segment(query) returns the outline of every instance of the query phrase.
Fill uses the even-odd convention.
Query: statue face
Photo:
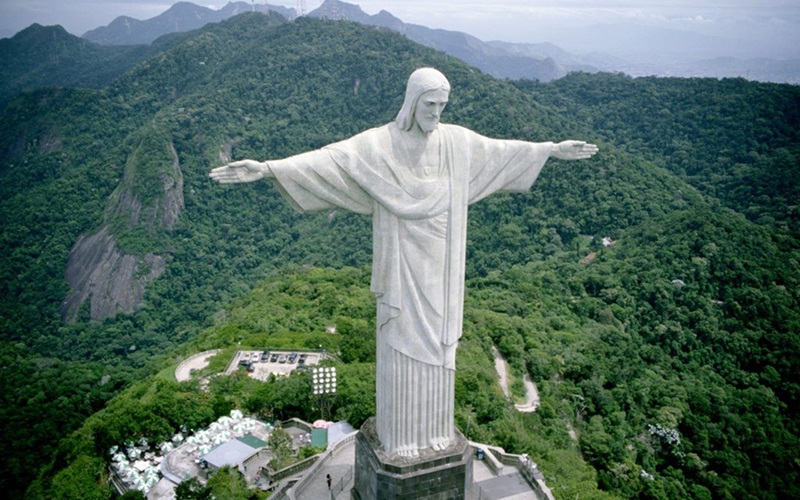
[[[440,118],[442,112],[448,102],[449,92],[441,89],[424,92],[419,98],[414,113],[415,124],[427,135],[437,128]]]

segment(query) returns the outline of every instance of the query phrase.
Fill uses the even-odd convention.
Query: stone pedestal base
[[[421,450],[419,458],[405,458],[385,453],[381,446],[375,430],[375,419],[371,418],[365,422],[356,438],[354,486],[350,496],[354,500],[424,499],[429,500],[469,499],[472,482],[472,451],[465,438],[457,431],[455,442],[445,450],[437,452],[430,449]]]

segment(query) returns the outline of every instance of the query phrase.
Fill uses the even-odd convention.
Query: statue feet
[[[397,448],[396,453],[400,456],[406,458],[414,458],[419,456],[418,448],[413,445],[408,445]]]
[[[436,451],[441,451],[445,449],[449,446],[451,440],[443,437],[435,438],[431,440],[430,444],[432,449]]]
[[[415,458],[419,457],[419,448],[414,444],[409,444],[399,447],[393,452],[402,458]],[[429,448],[435,451],[442,451],[448,448],[452,441],[453,440],[443,437],[430,439]]]

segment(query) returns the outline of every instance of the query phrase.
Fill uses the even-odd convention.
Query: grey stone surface
[[[106,225],[95,234],[81,237],[71,249],[65,273],[65,277],[70,286],[71,292],[61,305],[62,320],[74,321],[82,304],[89,299],[91,319],[97,321],[115,316],[118,312],[131,313],[140,305],[143,299],[146,284],[158,278],[166,268],[164,258],[153,253],[142,257],[123,253]]]
[[[446,449],[439,451],[427,449],[414,458],[404,457],[383,450],[377,438],[374,419],[369,419],[362,427],[356,439],[355,474],[352,498],[359,500],[388,499],[411,499],[438,500],[470,498],[472,482],[472,450],[465,439],[459,434]]]

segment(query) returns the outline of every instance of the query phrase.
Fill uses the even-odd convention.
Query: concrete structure
[[[472,484],[472,464],[473,454],[465,438],[458,432],[454,441],[444,450],[423,449],[416,457],[410,458],[383,451],[376,433],[374,418],[367,420],[356,437],[356,453],[354,486],[350,494],[354,500],[388,499],[443,500],[470,498]]]
[[[223,373],[229,375],[235,372],[241,368],[240,363],[249,363],[253,370],[249,372],[249,376],[258,380],[267,381],[272,374],[278,377],[287,376],[297,369],[306,369],[300,366],[310,367],[314,366],[324,359],[329,356],[325,351],[301,351],[279,350],[270,350],[270,360],[272,354],[289,356],[293,352],[301,353],[305,355],[304,363],[300,364],[295,360],[294,362],[264,361],[261,360],[261,355],[263,351],[255,350],[239,350],[232,356]]]

